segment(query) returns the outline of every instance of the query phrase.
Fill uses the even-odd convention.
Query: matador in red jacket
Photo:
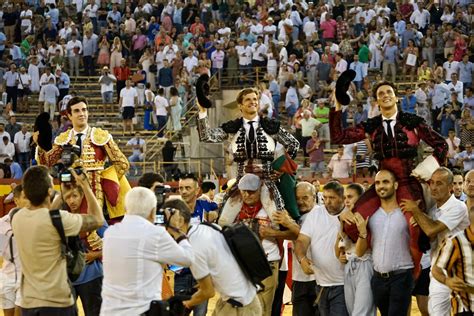
[[[372,144],[375,159],[379,160],[379,169],[393,172],[399,184],[397,191],[397,199],[399,203],[403,199],[424,201],[422,187],[419,181],[411,175],[413,171],[418,148],[421,140],[433,148],[433,155],[440,164],[444,164],[447,155],[448,147],[444,138],[427,125],[424,119],[414,114],[399,111],[397,107],[397,98],[393,84],[388,82],[381,82],[374,87],[374,96],[379,106],[381,114],[353,127],[342,128],[342,117],[341,104],[336,101],[336,107],[330,110],[329,119],[331,140],[332,144],[352,144],[363,140],[368,137]],[[352,210],[361,214],[365,219],[375,213],[380,206],[380,201],[376,194],[374,185],[360,197]],[[421,252],[418,243],[421,231],[419,227],[409,224],[412,216],[410,212],[406,212],[405,217],[408,223],[410,234],[410,250],[415,266],[414,274],[418,275],[420,268]],[[345,224],[344,230],[353,240],[357,240],[357,227]]]

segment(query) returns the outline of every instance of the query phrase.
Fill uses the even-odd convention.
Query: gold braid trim
[[[111,137],[109,141],[104,145],[104,149],[106,150],[107,155],[109,159],[112,163],[117,172],[119,179],[126,174],[130,167],[130,166],[129,162],[127,158],[121,151],[117,145],[113,140]]]

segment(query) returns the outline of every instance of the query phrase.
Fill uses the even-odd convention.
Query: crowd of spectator
[[[277,119],[285,108],[290,127],[303,145],[305,158],[309,156],[305,145],[315,127],[326,150],[330,146],[327,117],[334,81],[345,69],[353,69],[356,73],[352,88],[352,103],[344,109],[344,124],[356,124],[379,114],[369,91],[374,81],[385,79],[400,83],[402,109],[422,116],[446,137],[451,128],[462,141],[455,150],[460,152],[473,136],[474,102],[472,87],[474,36],[472,32],[474,8],[468,1],[443,2],[435,1],[378,1],[361,4],[336,0],[323,3],[296,1],[265,2],[217,1],[198,2],[130,1],[32,1],[4,2],[0,12],[0,53],[5,95],[3,103],[16,113],[27,112],[31,93],[38,93],[45,110],[60,123],[58,116],[64,108],[63,97],[68,97],[71,81],[81,75],[100,75],[99,80],[104,111],[120,111],[123,119],[123,133],[133,133],[133,129],[158,130],[160,136],[181,131],[181,118],[188,110],[195,80],[201,73],[216,75],[221,85],[258,85],[261,91],[261,113]],[[344,159],[352,160],[350,169],[372,164],[369,145],[363,165],[349,149]],[[320,122],[308,126],[304,109]],[[313,150],[304,165],[314,164],[318,151]],[[138,107],[144,108],[144,116],[139,122],[135,112]],[[457,166],[465,162],[461,159],[452,160]]]

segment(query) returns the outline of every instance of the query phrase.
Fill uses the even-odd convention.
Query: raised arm
[[[365,129],[360,123],[354,127],[342,128],[342,111],[340,110],[331,109],[329,115],[329,123],[330,131],[331,143],[336,144],[350,144],[358,142],[364,140],[366,137]]]
[[[283,128],[279,128],[279,131],[276,136],[276,140],[283,145],[286,150],[286,151],[292,159],[295,159],[296,155],[297,155],[300,144],[298,140],[291,134]]]

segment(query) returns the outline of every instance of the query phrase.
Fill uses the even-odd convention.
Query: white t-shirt
[[[315,280],[315,274],[309,275],[305,274],[302,269],[297,259],[295,254],[293,254],[292,259],[292,280],[294,281],[303,282],[307,282]],[[311,211],[319,207],[316,204],[310,212],[301,215],[300,220],[300,225],[303,225]],[[306,256],[308,258],[312,258],[311,251],[311,247],[309,247],[307,251]]]
[[[431,249],[434,249],[431,253],[433,259],[437,257],[438,253],[438,247],[441,243],[446,237],[450,237],[459,232],[467,228],[470,224],[469,217],[466,204],[460,201],[452,194],[450,198],[439,208],[435,205],[429,212],[430,217],[434,220],[440,221],[442,223],[447,227],[447,230],[438,234],[432,245]]]
[[[220,232],[204,225],[193,225],[188,234],[189,241],[192,246],[195,255],[194,260],[190,268],[195,279],[199,280],[204,278],[209,275],[216,290],[221,296],[223,300],[227,300],[231,298],[241,303],[245,306],[251,303],[255,297],[256,293],[256,289],[252,284],[245,276],[232,253],[223,236]]]
[[[135,97],[138,97],[138,94],[135,88],[131,87],[129,88],[123,88],[120,93],[120,98],[122,98],[122,107],[135,107]]]
[[[268,239],[263,239],[262,242],[262,246],[269,262],[273,261],[277,261],[281,259],[280,252],[278,246],[278,245],[275,239],[270,240]],[[258,219],[261,224],[264,220],[265,221],[270,225],[271,223],[268,215],[264,209],[262,209],[257,213],[258,214],[254,217]]]
[[[157,95],[154,100],[156,109],[156,115],[159,116],[166,116],[168,115],[167,108],[169,105],[169,103],[167,99],[162,96],[158,95]]]
[[[312,256],[311,257],[314,266],[315,276],[318,285],[323,286],[338,286],[344,284],[344,267],[335,256],[335,251],[334,247],[340,225],[338,218],[328,213],[325,207],[316,206],[307,216],[301,229],[300,233],[307,236],[311,239],[310,247]]]

